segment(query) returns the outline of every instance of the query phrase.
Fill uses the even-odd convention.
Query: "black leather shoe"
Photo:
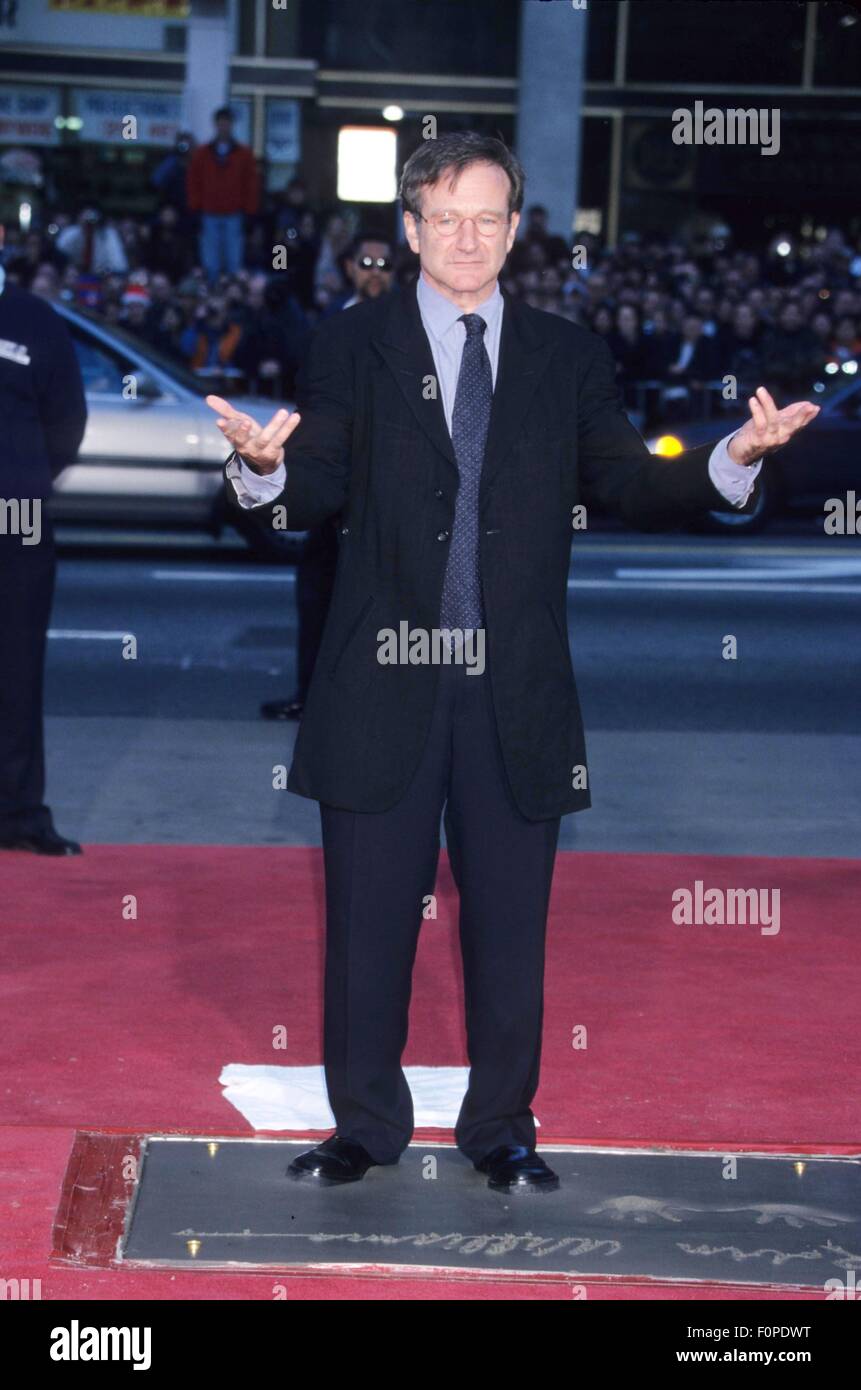
[[[13,850],[26,851],[42,855],[56,856],[79,855],[83,852],[80,844],[59,835],[55,829],[51,828],[46,830],[29,833],[19,833],[0,838],[0,850]]]
[[[368,1169],[377,1164],[360,1143],[349,1138],[333,1135],[318,1146],[298,1156],[287,1169],[287,1176],[296,1179],[311,1179],[324,1186],[358,1181],[364,1177]]]
[[[299,700],[277,700],[263,703],[260,708],[261,715],[264,719],[273,720],[297,720],[301,717],[304,707],[304,702]]]
[[[523,1146],[503,1145],[497,1147],[474,1165],[477,1170],[488,1174],[488,1186],[492,1189],[509,1193],[525,1194],[549,1192],[558,1189],[560,1185],[558,1177],[534,1150]]]

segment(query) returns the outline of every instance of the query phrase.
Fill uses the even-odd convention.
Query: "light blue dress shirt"
[[[423,325],[430,344],[447,426],[451,434],[454,403],[463,350],[466,339],[466,327],[460,320],[465,311],[436,290],[420,275],[417,285],[417,300]],[[473,312],[485,320],[487,325],[483,339],[490,362],[494,389],[497,378],[500,340],[504,302],[497,280],[489,297],[476,307]]]

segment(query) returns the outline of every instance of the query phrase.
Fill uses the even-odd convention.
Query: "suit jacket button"
[[[434,496],[438,499],[442,499],[444,495],[442,489],[437,488],[434,492]]]
[[[441,542],[446,541],[449,537],[449,532],[446,530],[441,530],[437,535],[437,540]]]
[[[341,527],[340,534],[343,535],[348,535],[350,530],[349,526],[345,526]]]

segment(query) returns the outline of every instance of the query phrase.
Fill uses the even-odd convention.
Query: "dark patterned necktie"
[[[491,364],[482,338],[487,324],[479,314],[464,314],[459,320],[465,324],[466,336],[457,383],[452,418],[451,438],[459,472],[459,481],[449,553],[443,584],[440,623],[442,629],[479,629],[484,624],[479,567],[479,486],[490,417],[493,389]]]

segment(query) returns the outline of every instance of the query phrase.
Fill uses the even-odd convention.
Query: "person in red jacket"
[[[234,140],[232,112],[225,106],[214,113],[215,139],[196,148],[189,163],[187,178],[187,201],[189,210],[200,214],[200,258],[211,284],[222,271],[234,275],[243,265],[245,217],[256,215],[259,203],[259,182],[252,149]]]

